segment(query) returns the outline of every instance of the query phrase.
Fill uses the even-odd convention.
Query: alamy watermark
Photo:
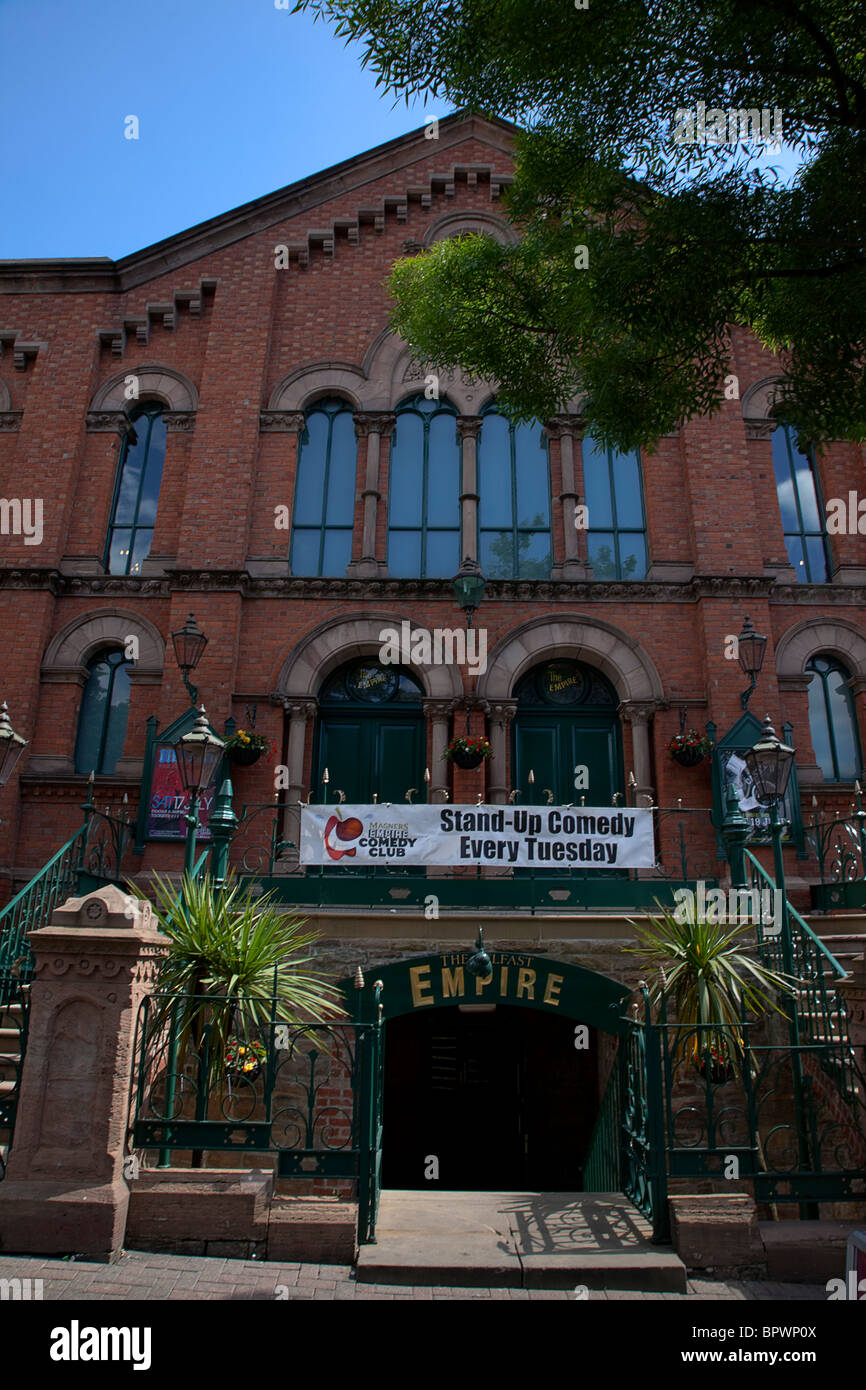
[[[379,634],[380,648],[378,656],[382,665],[451,665],[466,666],[470,675],[483,675],[487,668],[487,629],[433,629],[413,628],[409,620],[403,620],[398,631],[397,627],[383,628]]]
[[[682,108],[677,110],[673,139],[675,144],[696,144],[735,145],[745,142],[768,145],[772,149],[780,150],[783,137],[783,112],[776,106],[771,112],[769,108],[731,109],[712,108],[708,111],[704,102],[698,102],[694,109]]]
[[[43,499],[0,498],[0,534],[24,535],[24,545],[41,545],[43,537]]]
[[[677,906],[673,916],[679,924],[704,920],[711,924],[750,924],[760,925],[765,936],[779,936],[782,928],[783,895],[780,889],[729,889],[727,893],[719,888],[707,889],[706,882],[698,880],[695,891],[685,888],[675,890],[674,896]]]

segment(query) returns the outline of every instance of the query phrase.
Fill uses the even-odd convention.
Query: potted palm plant
[[[304,922],[281,910],[270,893],[256,896],[229,875],[223,888],[217,887],[209,875],[197,880],[186,876],[180,891],[154,874],[153,888],[154,912],[169,944],[158,970],[152,1019],[153,1033],[169,1029],[177,1058],[192,1054],[206,1070],[206,1084],[212,1088],[221,1077],[255,1081],[266,1061],[274,1021],[293,1024],[345,1018],[338,991],[307,966],[319,934],[304,931]],[[136,885],[129,886],[138,897],[147,896]]]
[[[649,973],[648,985],[651,1004],[657,1004],[663,995],[675,1014],[676,1027],[674,1052],[714,1084],[720,1084],[743,1071],[743,1022],[748,1013],[759,1015],[771,1010],[784,1014],[777,1001],[779,994],[794,994],[796,983],[766,966],[747,949],[754,944],[754,928],[749,924],[725,924],[699,917],[693,900],[674,911],[657,903],[660,913],[641,922],[631,921],[641,944],[628,950],[643,957]]]

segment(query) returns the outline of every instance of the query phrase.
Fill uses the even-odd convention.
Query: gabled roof
[[[440,120],[435,145],[426,134],[430,123],[367,151],[115,261],[107,257],[0,260],[0,289],[10,292],[42,292],[123,291],[177,269],[244,238],[313,210],[338,196],[357,191],[361,197],[365,186],[406,169],[432,153],[442,157],[441,179],[453,182],[453,166],[449,162],[449,151],[472,137],[484,143],[503,156],[502,182],[510,181],[510,163],[518,127],[507,121],[462,110]]]

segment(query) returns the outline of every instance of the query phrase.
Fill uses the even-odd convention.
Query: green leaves
[[[217,889],[209,875],[197,880],[185,877],[180,892],[154,874],[155,916],[170,945],[158,971],[153,1027],[159,1030],[174,1013],[179,1031],[181,1057],[191,1039],[197,1045],[206,1023],[210,1026],[209,1050],[218,1070],[230,1035],[263,1032],[275,1018],[287,1023],[320,1022],[345,1016],[338,991],[316,973],[303,969],[311,959],[318,933],[302,931],[303,923],[277,908],[272,894],[254,896],[229,877],[225,889]],[[147,898],[140,888],[129,885],[138,898]]]
[[[422,360],[441,370],[457,367],[502,382],[501,402],[520,418],[544,418],[565,409],[579,391],[588,423],[602,440],[618,448],[649,447],[682,422],[720,410],[730,361],[729,325],[748,326],[765,347],[777,351],[787,418],[811,441],[866,438],[866,74],[861,15],[847,0],[816,0],[805,7],[791,0],[713,0],[697,8],[688,0],[609,0],[579,12],[566,0],[301,0],[298,6],[337,23],[338,32],[363,44],[364,58],[385,88],[408,96],[431,95],[526,124],[507,205],[521,238],[519,246],[469,244],[396,265],[390,285],[396,302],[394,324]],[[762,146],[738,139],[744,123],[737,118],[731,144],[675,143],[677,112],[696,111],[698,102],[723,113],[781,112],[785,141],[804,160],[799,178],[788,187],[758,159]],[[587,269],[573,267],[576,244],[589,247]]]
[[[658,904],[661,913],[642,922],[629,919],[641,944],[629,951],[641,956],[649,971],[650,1002],[657,1003],[663,992],[673,1008],[681,1042],[689,1041],[696,1056],[704,1047],[713,1047],[735,1062],[741,1049],[742,1022],[749,1013],[759,1015],[771,1010],[783,1014],[777,1001],[780,994],[795,994],[795,982],[767,967],[746,949],[754,943],[754,928],[749,925],[725,925],[698,918],[693,902],[686,913],[681,907],[676,914]]]

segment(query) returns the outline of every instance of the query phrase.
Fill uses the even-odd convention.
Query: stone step
[[[652,1245],[650,1225],[622,1194],[576,1193],[403,1192],[388,1190],[381,1194],[376,1244],[361,1246],[355,1274],[358,1282],[426,1286],[539,1288],[569,1290],[580,1288],[667,1292],[686,1292],[686,1268],[670,1246]]]

